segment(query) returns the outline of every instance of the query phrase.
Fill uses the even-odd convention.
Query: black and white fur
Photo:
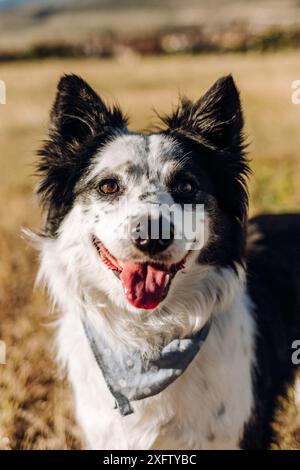
[[[291,361],[291,342],[300,337],[299,286],[299,251],[300,219],[296,216],[262,216],[249,223],[249,242],[247,246],[247,199],[246,178],[249,170],[243,143],[243,120],[238,91],[231,76],[219,79],[204,96],[195,103],[183,98],[174,114],[163,118],[162,129],[146,135],[128,131],[126,118],[117,107],[109,108],[83,80],[73,75],[61,78],[52,112],[49,138],[40,152],[39,171],[42,177],[39,192],[46,215],[44,233],[38,238],[41,262],[39,280],[46,283],[50,296],[60,313],[57,337],[59,361],[66,367],[74,390],[77,418],[85,434],[88,447],[95,449],[219,449],[268,448],[274,438],[271,425],[276,407],[276,398],[292,380],[294,373]],[[117,240],[111,235],[120,224],[127,224],[118,202],[125,196],[131,205],[146,214],[152,202],[204,203],[207,226],[204,246],[189,256],[185,269],[178,272],[171,283],[168,295],[154,311],[136,309],[126,300],[119,280],[101,261],[91,239],[95,235],[117,258],[147,261],[152,257],[140,253],[129,240]],[[170,340],[192,334],[212,318],[211,330],[201,350],[185,373],[159,395],[134,403],[134,415],[121,417],[93,356],[79,319],[86,314],[118,354],[127,348],[137,348],[149,357]],[[175,264],[186,254],[184,244],[177,240],[154,260]],[[118,195],[106,197],[98,191],[102,179],[116,177],[122,190]],[[172,188],[179,178],[190,178],[197,189],[185,200]]]

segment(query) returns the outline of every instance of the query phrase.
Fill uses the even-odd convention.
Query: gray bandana
[[[176,339],[163,348],[158,358],[152,361],[145,362],[138,351],[128,351],[123,355],[122,359],[116,357],[113,351],[95,329],[89,319],[86,316],[82,318],[83,326],[91,348],[98,365],[101,370],[108,387],[115,399],[121,415],[125,416],[133,412],[130,402],[136,400],[140,400],[158,394],[179,377],[186,369],[200,349],[206,338],[209,332],[211,324],[211,319],[194,335],[190,338]]]

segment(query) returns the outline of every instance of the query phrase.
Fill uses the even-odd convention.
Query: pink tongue
[[[128,262],[124,264],[123,269],[120,275],[120,278],[123,284],[125,294],[129,302],[134,306],[138,308],[149,309],[155,308],[161,301],[164,293],[165,281],[168,272],[157,268],[154,266],[147,263],[142,263]]]

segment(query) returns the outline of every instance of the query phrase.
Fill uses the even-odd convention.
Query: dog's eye
[[[188,180],[182,180],[177,183],[175,187],[175,191],[182,194],[190,194],[194,192],[194,187],[193,183]]]
[[[118,184],[116,180],[109,179],[100,183],[99,188],[102,193],[107,194],[113,194],[119,192],[120,189]]]

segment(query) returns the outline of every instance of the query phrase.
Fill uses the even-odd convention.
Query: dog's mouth
[[[102,261],[122,282],[124,293],[129,303],[137,308],[144,309],[153,309],[157,307],[167,295],[171,282],[177,272],[185,267],[185,263],[188,256],[189,252],[177,263],[169,265],[148,261],[150,262],[123,261],[113,256],[100,240],[93,236],[92,240],[94,245],[97,250]]]

